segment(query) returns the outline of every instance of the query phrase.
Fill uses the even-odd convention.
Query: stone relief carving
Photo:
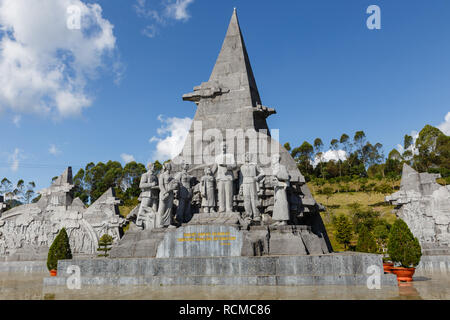
[[[87,209],[79,198],[73,199],[73,191],[72,172],[70,166],[59,178],[54,181],[51,187],[40,191],[41,197],[37,203],[21,205],[5,212],[0,218],[0,259],[17,260],[28,260],[45,259],[51,244],[61,228],[65,227],[68,234],[72,252],[76,254],[96,254],[99,238],[106,233],[110,234],[116,243],[120,238],[122,227],[126,221],[119,216],[118,205],[120,201],[115,198],[113,189],[109,189],[94,203]]]

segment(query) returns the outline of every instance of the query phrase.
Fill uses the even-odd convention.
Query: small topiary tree
[[[417,266],[419,263],[422,255],[421,251],[421,247],[417,238],[415,238],[406,223],[402,219],[397,219],[391,229],[389,237],[387,246],[388,250],[388,254],[394,263],[400,263],[402,267],[408,268]]]
[[[49,250],[48,254],[47,263],[47,267],[49,271],[53,270],[57,270],[57,266],[58,260],[72,259],[72,254],[71,250],[68,236],[65,228],[62,228],[54,240]]]
[[[96,250],[104,252],[102,254],[98,254],[99,257],[107,257],[109,256],[108,251],[111,250],[111,246],[113,242],[113,237],[107,234],[104,234],[99,240],[98,244],[99,248]]]
[[[358,236],[357,246],[356,247],[356,251],[361,252],[372,253],[376,253],[377,251],[377,247],[375,239],[372,234],[367,228],[366,226],[362,225],[360,228]]]

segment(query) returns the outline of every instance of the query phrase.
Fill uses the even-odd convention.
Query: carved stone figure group
[[[272,156],[271,175],[267,176],[259,165],[251,161],[250,154],[246,153],[244,163],[238,168],[233,154],[227,154],[225,144],[222,154],[216,157],[215,164],[204,168],[204,174],[199,181],[189,174],[189,164],[183,164],[180,172],[172,173],[172,166],[170,162],[164,163],[158,178],[154,165],[150,164],[147,172],[142,175],[140,185],[142,192],[140,196],[141,203],[136,220],[136,224],[145,229],[175,227],[190,221],[193,215],[192,201],[195,191],[198,191],[200,197],[199,208],[203,214],[222,213],[229,213],[234,212],[235,182],[239,184],[238,197],[243,200],[244,211],[240,217],[246,222],[260,222],[262,218],[259,206],[259,195],[260,183],[264,180],[273,190],[273,207],[272,220],[274,225],[285,225],[290,221],[289,204],[287,190],[290,185],[290,176],[285,166],[280,163],[281,158],[279,154]],[[238,180],[235,179],[235,171],[238,171]],[[172,209],[176,200],[176,211]]]

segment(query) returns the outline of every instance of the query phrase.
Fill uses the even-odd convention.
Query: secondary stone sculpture
[[[277,154],[272,157],[272,169],[274,177],[273,176],[274,192],[274,206],[272,218],[277,225],[286,225],[289,220],[290,222],[289,208],[289,204],[287,196],[287,189],[290,185],[290,177],[288,172],[285,166],[280,164],[280,156]]]
[[[400,190],[390,196],[385,197],[387,201],[396,206],[395,211],[397,216],[406,222],[411,231],[421,244],[424,254],[428,255],[441,254],[450,254],[450,186],[440,186],[435,180],[441,176],[439,174],[419,173],[404,163]]]
[[[244,200],[244,204],[245,212],[244,219],[256,221],[261,221],[261,214],[258,208],[258,185],[260,181],[264,176],[263,172],[257,163],[250,163],[250,154],[246,153],[245,156],[245,163],[241,166],[240,171],[240,181],[241,179],[240,192]]]
[[[159,197],[159,193],[158,178],[155,172],[155,166],[151,162],[148,166],[148,171],[142,175],[140,182],[140,188],[142,191],[139,198],[141,202],[139,207],[139,211],[137,215],[136,221],[136,225],[146,229],[151,229],[155,227],[156,217],[158,210]]]
[[[183,170],[175,175],[175,180],[177,180],[179,184],[178,197],[178,203],[177,207],[176,220],[177,224],[185,223],[189,221],[192,217],[191,206],[191,202],[193,195],[192,183],[193,177],[188,174],[189,165],[184,163]]]
[[[223,145],[223,153],[216,158],[216,164],[217,178],[218,192],[219,212],[233,212],[233,197],[234,189],[233,184],[234,176],[233,171],[236,167],[234,156],[235,155],[227,153],[227,148],[225,142]]]
[[[72,171],[70,167],[53,182],[50,188],[40,191],[41,197],[37,203],[27,204],[16,207],[3,213],[0,219],[0,260],[43,260],[47,257],[48,249],[61,228],[65,227],[68,234],[73,255],[97,254],[98,240],[103,234],[110,234],[116,243],[122,235],[122,228],[125,222],[119,215],[118,206],[120,201],[116,199],[112,188],[107,191],[87,209],[79,198],[73,199],[73,190]]]
[[[171,225],[172,219],[172,210],[174,199],[174,191],[178,189],[178,184],[171,175],[171,171],[172,167],[170,163],[164,163],[163,166],[162,172],[159,177],[159,189],[160,187],[159,204],[157,226],[161,228],[168,227]]]
[[[204,213],[214,213],[216,205],[216,180],[212,173],[210,166],[205,169],[205,175],[201,179],[200,183],[201,185],[200,187],[202,200],[201,204]]]

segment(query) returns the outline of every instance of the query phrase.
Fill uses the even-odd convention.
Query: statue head
[[[153,172],[155,171],[155,167],[154,163],[150,163],[152,162],[148,163],[147,168],[147,169],[149,172]]]
[[[189,164],[185,162],[182,164],[182,167],[183,171],[188,171],[189,167]]]
[[[212,171],[210,167],[206,167],[204,170],[204,174],[210,176],[208,175],[212,175]]]
[[[172,168],[172,166],[170,162],[167,162],[163,164],[163,171],[166,172],[170,173]]]
[[[251,159],[250,154],[251,153],[246,152],[244,156],[244,159],[245,163],[249,163]]]

